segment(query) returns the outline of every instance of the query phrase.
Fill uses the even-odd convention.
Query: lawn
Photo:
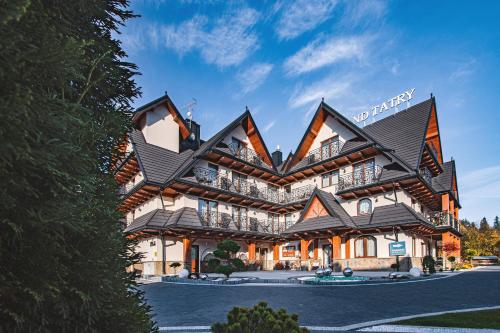
[[[397,322],[397,324],[427,326],[450,327],[477,328],[483,328],[500,329],[500,309],[489,310],[470,312],[446,314],[442,315],[433,316],[417,318]]]

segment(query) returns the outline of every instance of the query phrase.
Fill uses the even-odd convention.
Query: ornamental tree
[[[261,302],[252,308],[243,308],[235,307],[227,314],[227,323],[214,323],[211,328],[213,333],[232,333],[241,332],[264,333],[301,333],[310,332],[305,328],[300,327],[297,314],[288,314],[283,308],[276,311],[267,307],[267,302]]]
[[[208,262],[209,266],[218,273],[223,274],[228,278],[233,272],[240,271],[244,269],[244,264],[242,260],[236,257],[236,253],[239,251],[240,247],[237,243],[231,240],[223,240],[217,244],[217,249],[212,253],[215,257]]]

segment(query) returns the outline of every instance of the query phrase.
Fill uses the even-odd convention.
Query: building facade
[[[145,254],[138,268],[146,275],[173,274],[171,263],[178,262],[192,271],[204,271],[217,243],[224,239],[232,239],[241,246],[238,256],[253,267],[268,270],[281,266],[292,269],[314,269],[318,267],[365,269],[387,269],[397,261],[390,251],[390,244],[400,241],[405,251],[398,258],[401,270],[420,266],[424,255],[460,257],[460,233],[458,219],[460,206],[454,160],[444,163],[435,97],[361,128],[325,103],[321,102],[297,149],[284,158],[280,151],[269,152],[248,110],[206,141],[200,139],[200,124],[181,116],[171,99],[166,95],[138,109],[133,118],[137,129],[128,134],[126,143],[121,147],[123,158],[117,162],[115,177],[120,186],[121,204],[119,208],[126,217],[125,233],[139,241],[137,250]]]

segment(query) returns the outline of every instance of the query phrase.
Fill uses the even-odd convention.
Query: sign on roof
[[[353,117],[357,123],[365,122],[370,116],[374,119],[377,115],[394,108],[398,111],[399,106],[403,103],[407,102],[407,107],[409,106],[409,102],[413,97],[414,91],[415,93],[415,88],[412,89],[393,97],[382,103],[372,107],[370,112],[366,111],[359,114]]]

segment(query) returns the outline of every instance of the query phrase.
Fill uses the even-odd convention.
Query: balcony
[[[460,225],[458,220],[454,218],[453,214],[452,214],[445,211],[443,212],[438,212],[436,213],[432,216],[430,218],[431,223],[435,226],[449,226],[459,231],[460,227],[459,225]]]
[[[428,168],[421,168],[419,171],[420,176],[430,185],[432,185],[432,174]]]
[[[365,169],[364,171],[358,172],[354,172],[347,175],[341,176],[339,177],[338,190],[339,191],[347,190],[348,189],[367,185],[378,182],[380,178],[382,171],[382,167],[377,165],[373,167]]]
[[[315,187],[310,185],[291,190],[290,192],[282,192],[264,187],[260,188],[254,183],[242,180],[234,181],[224,174],[207,168],[198,167],[193,169],[196,180],[201,184],[253,198],[277,204],[283,205],[309,199]]]
[[[272,169],[272,165],[270,165],[264,161],[263,157],[253,150],[244,146],[240,146],[236,143],[232,143],[227,145],[232,155],[242,160],[253,164],[257,166],[265,166]]]
[[[309,153],[307,157],[308,164],[311,164],[331,158],[339,155],[345,142],[338,140],[330,143],[314,150]]]
[[[223,229],[265,233],[272,234],[281,234],[285,229],[285,222],[281,221],[259,220],[255,218],[244,216],[239,216],[235,218],[230,214],[212,211],[200,211],[199,215],[203,226],[207,227]]]

